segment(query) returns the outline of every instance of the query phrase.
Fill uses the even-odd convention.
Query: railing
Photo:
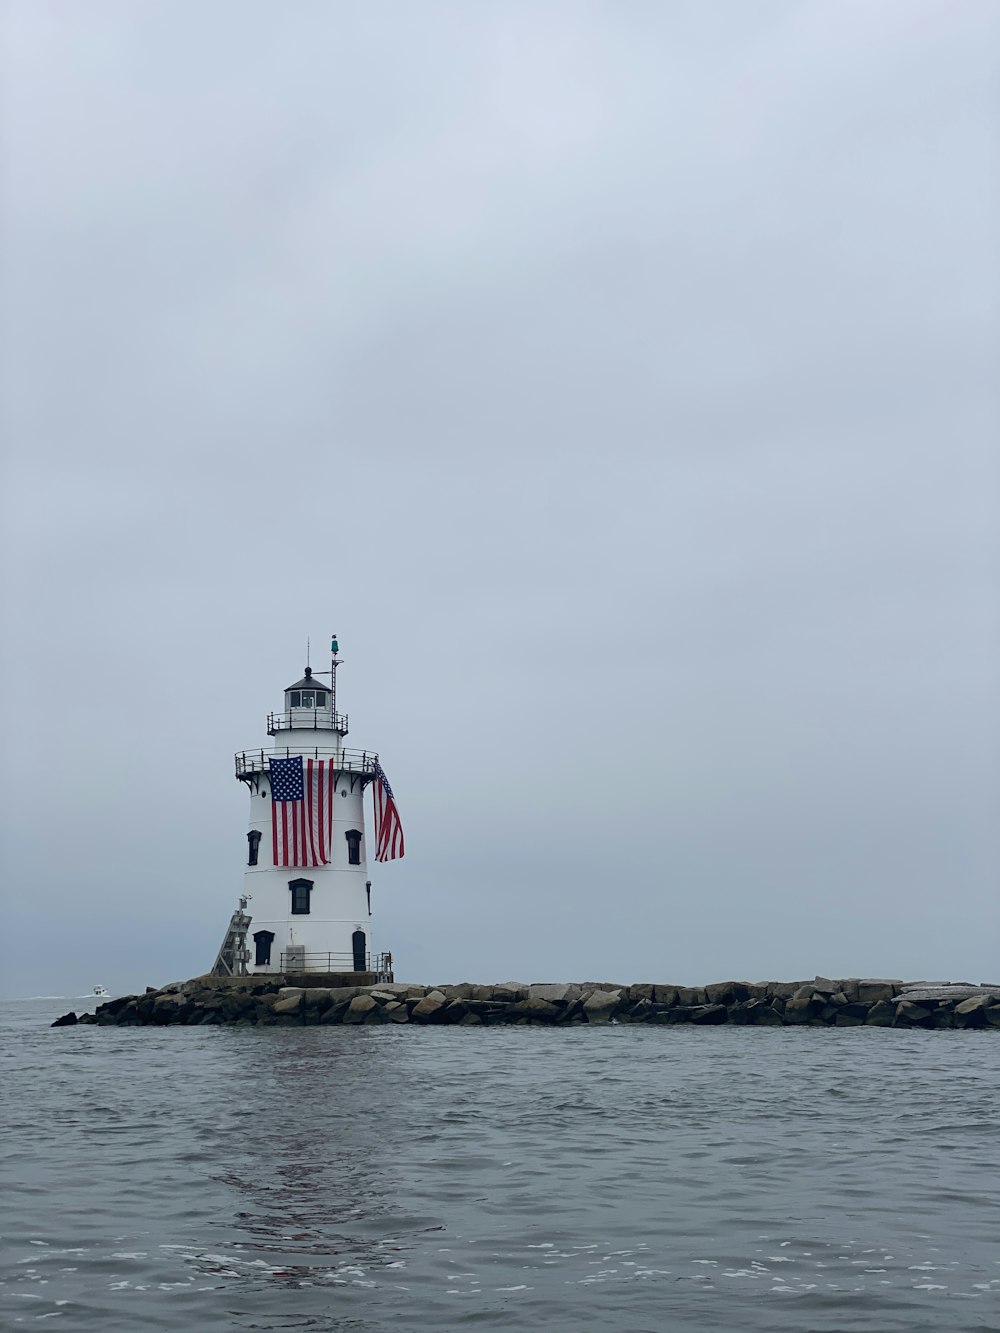
[[[279,971],[283,973],[312,972],[340,973],[345,972],[363,971],[376,973],[379,980],[392,981],[392,955],[388,953],[374,954],[366,952],[364,968],[357,970],[353,953],[305,952],[293,951],[289,953],[282,952],[279,957]]]
[[[267,760],[271,758],[279,759],[299,756],[322,760],[335,759],[337,771],[374,776],[378,753],[329,747],[317,747],[307,748],[290,746],[283,749],[267,750],[263,749],[239,752],[235,756],[235,776],[241,780],[265,774],[267,770]]]
[[[267,730],[269,735],[274,735],[283,730],[302,729],[327,730],[337,731],[346,735],[348,731],[348,715],[333,713],[328,709],[300,709],[289,712],[269,713]]]

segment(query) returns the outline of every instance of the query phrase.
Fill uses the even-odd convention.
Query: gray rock
[[[611,991],[595,990],[583,1000],[583,1010],[589,1023],[608,1023],[618,1007],[620,1000],[620,991],[616,990]]]
[[[896,1005],[895,1013],[896,1025],[901,1026],[915,1025],[922,1026],[931,1018],[931,1010],[911,1001],[899,1000]]]
[[[294,997],[301,998],[305,993],[305,989],[301,987],[290,987],[286,986],[280,988],[278,992],[279,998],[282,1000]]]
[[[529,986],[527,998],[529,1002],[536,999],[546,1001],[552,1004],[564,1004],[571,1003],[580,998],[581,992],[578,986],[570,984],[534,984]]]
[[[773,1002],[768,1002],[765,998],[748,1001],[747,1012],[748,1022],[756,1026],[783,1026],[783,1015],[775,1008]]]
[[[858,1001],[873,1004],[880,1001],[892,999],[901,987],[901,982],[892,980],[874,979],[865,979],[858,982]]]
[[[411,1010],[411,1017],[425,1021],[435,1016],[449,1002],[440,990],[432,990],[425,996],[419,999],[413,1006]]]
[[[70,1011],[59,1017],[50,1024],[50,1028],[77,1025],[79,1021],[75,1011]]]
[[[386,1005],[384,1011],[391,1022],[398,1023],[405,1023],[409,1021],[409,1011],[406,1005],[399,1001],[392,1001]]]
[[[811,984],[814,993],[823,996],[830,996],[836,993],[840,990],[840,983],[823,977],[817,976]]]
[[[698,988],[682,987],[678,987],[676,1002],[679,1006],[690,1007],[703,1004],[707,1002],[707,998],[704,989]]]
[[[534,998],[529,997],[523,1000],[517,1001],[510,1006],[509,1013],[512,1018],[524,1018],[552,1022],[562,1016],[563,1010],[555,1004],[540,997]]]
[[[702,1025],[714,1025],[723,1024],[728,1021],[728,1010],[724,1004],[710,1004],[705,1006],[700,1006],[693,1010],[691,1016],[691,1023]]]
[[[876,1026],[892,1026],[895,1019],[895,1004],[891,998],[883,998],[874,1003],[869,1010],[866,1019],[867,1025]]]
[[[785,1024],[798,1024],[807,1023],[818,1017],[824,1006],[822,999],[815,999],[797,994],[786,1001],[783,1013]]]
[[[356,1025],[364,1022],[368,1014],[379,1009],[378,1003],[369,994],[359,994],[352,998],[343,1014],[342,1022],[345,1024]]]
[[[299,994],[282,996],[279,992],[279,997],[271,1007],[271,1011],[276,1015],[289,1015],[298,1014],[302,1008],[302,997],[303,993],[300,989]]]
[[[721,1004],[726,1005],[741,1002],[749,999],[749,983],[734,981],[726,981],[710,984],[704,988],[707,1002],[711,1004]]]

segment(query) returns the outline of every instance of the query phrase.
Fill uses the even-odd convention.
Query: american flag
[[[384,771],[376,759],[374,767],[376,780],[373,785],[375,816],[376,846],[376,860],[380,862],[401,858],[404,854],[404,837],[401,823],[391,788]]]
[[[330,843],[336,776],[333,760],[304,759],[298,756],[284,759],[269,759],[272,802],[272,830],[273,864],[277,866],[315,866],[329,864]]]

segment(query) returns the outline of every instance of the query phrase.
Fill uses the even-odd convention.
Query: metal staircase
[[[220,976],[248,976],[249,952],[246,941],[248,929],[252,918],[247,913],[248,897],[244,894],[239,901],[239,906],[233,913],[225,936],[210,974]]]

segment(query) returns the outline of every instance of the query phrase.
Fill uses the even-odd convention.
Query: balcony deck
[[[330,747],[304,747],[292,745],[271,750],[260,749],[238,752],[235,756],[235,776],[242,781],[259,777],[267,772],[267,760],[288,758],[301,755],[305,759],[337,759],[337,771],[374,778],[377,752],[371,752]]]
[[[298,709],[268,714],[267,735],[275,735],[283,731],[302,729],[340,732],[343,736],[348,733],[348,715],[336,713],[328,709]]]

